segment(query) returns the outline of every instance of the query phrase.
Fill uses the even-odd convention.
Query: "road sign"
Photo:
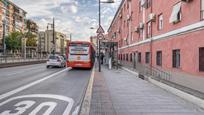
[[[97,31],[97,33],[105,33],[105,32],[102,26],[100,25]]]
[[[100,32],[97,36],[98,39],[104,39],[104,35],[101,33]]]

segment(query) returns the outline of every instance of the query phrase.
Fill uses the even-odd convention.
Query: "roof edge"
[[[118,15],[121,8],[125,1],[126,0],[122,0],[117,10],[111,23],[109,27],[107,32],[109,32],[111,27],[112,27],[113,24],[115,20]]]

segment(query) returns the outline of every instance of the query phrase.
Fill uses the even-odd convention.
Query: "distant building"
[[[36,43],[37,45],[39,41],[38,38],[38,31],[39,27],[38,27],[37,23],[30,19],[26,20],[25,21],[25,26],[26,24],[25,28],[25,32],[30,32],[37,37],[35,37]],[[27,46],[26,48],[26,52],[27,54],[31,54],[35,56],[39,54],[36,53],[40,52],[38,50],[38,46]],[[26,40],[28,39],[27,37]],[[24,43],[23,45],[25,45]]]
[[[43,57],[47,55],[47,51],[46,42],[46,33],[42,31],[41,30],[38,34],[38,52],[40,55],[40,57]]]
[[[90,42],[94,44],[96,47],[97,45],[97,36],[91,36],[90,38]]]
[[[54,49],[56,53],[59,54],[65,54],[66,48],[68,41],[68,39],[67,39],[65,34],[59,32],[55,32],[55,36],[54,40],[55,46],[53,46],[53,30],[47,30],[44,32],[39,32],[38,37],[38,51],[42,53],[40,54],[46,55],[50,54],[50,52],[51,54]]]
[[[63,54],[65,54],[65,50],[66,46],[65,48],[66,44],[65,46],[66,42],[66,35],[62,33],[58,32],[56,32],[56,43],[55,41],[56,45],[56,53]]]
[[[26,12],[22,9],[13,3],[9,0],[1,0],[0,3],[0,49],[4,48],[3,47],[3,40],[2,42],[3,36],[3,21],[5,24],[5,33],[6,35],[13,31],[19,31],[24,32],[25,28],[25,24]]]

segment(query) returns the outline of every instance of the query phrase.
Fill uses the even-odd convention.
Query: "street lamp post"
[[[101,51],[100,52],[101,49],[100,44],[100,40],[98,37],[97,41],[98,47],[97,45],[98,51],[98,61],[99,65],[98,63],[99,67],[99,72],[101,72],[101,59],[100,61],[101,53],[100,55]],[[114,0],[110,0],[102,2],[100,1],[102,0],[99,0],[99,29],[101,26],[101,3],[114,3]]]
[[[3,55],[6,55],[6,45],[5,41],[6,41],[5,37],[5,33],[6,29],[5,31],[6,27],[5,29],[6,23],[5,19],[4,21],[3,19]]]
[[[70,41],[72,41],[72,33],[70,33]]]
[[[98,67],[99,70],[97,71],[101,72],[101,63],[100,59],[101,61],[100,56],[100,41],[98,37],[97,41],[98,47],[97,45],[98,51],[98,59],[99,69]],[[101,0],[99,0],[99,28],[101,25]]]

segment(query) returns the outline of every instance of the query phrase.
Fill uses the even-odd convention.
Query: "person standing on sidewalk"
[[[103,63],[104,55],[105,54],[101,53],[101,58],[100,56],[101,62],[102,65]]]

